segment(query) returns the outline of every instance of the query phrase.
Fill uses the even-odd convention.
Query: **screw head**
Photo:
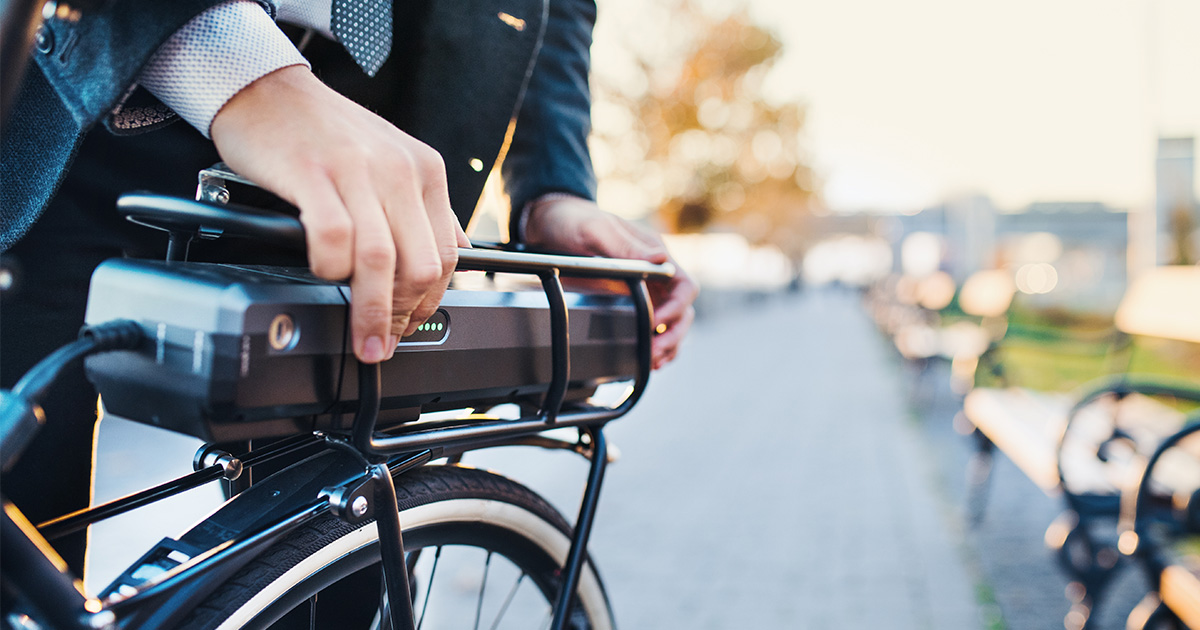
[[[364,496],[360,495],[351,501],[350,510],[354,517],[361,517],[366,514],[369,506],[369,500]]]

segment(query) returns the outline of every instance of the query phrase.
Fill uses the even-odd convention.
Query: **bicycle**
[[[4,616],[10,627],[131,628],[353,627],[420,628],[435,623],[438,568],[481,549],[483,580],[474,611],[463,611],[462,625],[499,628],[515,613],[535,618],[510,627],[612,628],[612,611],[600,577],[586,549],[609,456],[603,427],[635,406],[649,380],[652,314],[645,280],[674,274],[671,265],[481,249],[461,249],[458,271],[483,271],[487,276],[453,284],[435,315],[418,331],[400,341],[394,359],[375,366],[358,363],[348,349],[347,288],[293,269],[185,262],[192,239],[245,235],[302,248],[304,233],[296,218],[264,210],[143,194],[128,194],[117,204],[128,219],[169,232],[167,261],[111,260],[92,275],[87,324],[79,339],[45,358],[10,391],[0,392],[0,458],[7,469],[41,421],[37,400],[64,365],[82,357],[109,413],[199,437],[210,442],[195,455],[194,473],[116,500],[33,526],[6,500],[2,534]],[[226,481],[231,499],[189,532],[157,543],[96,597],[86,596],[45,541],[218,479]],[[574,526],[531,490],[497,474],[460,466],[464,453],[515,444],[573,451],[591,460],[581,506]],[[595,406],[587,398],[600,384],[632,380],[625,399],[614,406]],[[474,410],[514,402],[522,412],[513,420],[478,414]],[[490,574],[503,572],[512,584],[503,594],[484,597]],[[606,283],[602,290],[562,282],[576,276]],[[252,470],[282,464],[284,468],[264,479],[250,479]],[[207,170],[210,192],[232,174]],[[574,441],[545,432],[563,427],[579,431]],[[238,455],[216,444],[244,444],[246,453]],[[447,418],[429,413],[457,409],[471,412]],[[536,277],[522,288],[509,273]]]

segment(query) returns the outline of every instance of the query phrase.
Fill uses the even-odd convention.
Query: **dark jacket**
[[[500,154],[512,119],[517,121],[504,165],[505,180],[515,209],[546,192],[567,192],[594,199],[595,182],[585,143],[590,127],[587,75],[595,6],[593,0],[510,0],[502,4],[486,0],[417,0],[396,3],[393,53],[376,78],[368,81],[338,45],[317,38],[306,52],[322,80],[439,150],[446,162],[453,208],[466,226],[488,174]],[[0,144],[0,251],[8,248],[29,229],[59,185],[84,134],[101,120],[113,133],[140,133],[170,121],[171,114],[142,91],[130,91],[147,60],[171,33],[218,0],[112,0],[93,10],[66,11],[44,23],[31,66]]]

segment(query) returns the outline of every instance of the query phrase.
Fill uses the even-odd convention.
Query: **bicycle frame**
[[[48,521],[34,528],[12,504],[4,503],[2,550],[7,580],[56,626],[66,628],[166,628],[261,551],[296,528],[329,511],[352,524],[376,518],[392,629],[415,628],[399,518],[393,478],[439,458],[455,458],[466,452],[495,447],[526,444],[575,450],[591,460],[582,502],[572,536],[551,628],[563,629],[583,565],[608,458],[603,426],[630,411],[645,390],[651,369],[652,313],[646,279],[673,275],[669,265],[552,255],[461,249],[458,270],[537,274],[550,305],[552,379],[539,408],[514,420],[480,417],[406,424],[385,434],[375,431],[380,403],[380,366],[359,364],[359,409],[349,436],[317,434],[290,438],[243,458],[207,449],[197,455],[196,472],[124,498]],[[211,516],[178,539],[162,541],[121,577],[129,577],[137,567],[152,562],[165,571],[149,580],[125,586],[98,599],[88,597],[46,541],[217,479],[236,479],[244,469],[308,450],[316,452],[237,494]],[[563,403],[570,379],[569,317],[560,276],[599,277],[625,281],[634,303],[638,323],[637,340],[638,370],[630,393],[614,408]],[[296,219],[252,213],[250,220],[227,208],[178,199],[128,194],[119,203],[131,220],[171,231],[174,255],[182,257],[191,238],[217,230],[269,236],[281,242],[303,243],[303,231]],[[575,444],[537,434],[566,426],[580,429],[581,441]]]

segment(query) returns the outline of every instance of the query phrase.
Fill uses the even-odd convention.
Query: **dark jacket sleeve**
[[[44,23],[37,37],[38,44],[33,57],[47,81],[78,125],[85,129],[99,121],[123,100],[147,61],[167,38],[191,19],[208,8],[229,0],[111,0],[92,10],[67,8],[59,11]]]
[[[513,221],[526,204],[544,194],[562,192],[589,199],[595,199],[596,183],[586,139],[590,132],[590,92],[588,82],[592,33],[596,15],[595,1],[589,0],[551,0],[546,33],[526,93],[519,111],[512,141],[502,166],[505,183],[511,201]],[[515,229],[509,232],[515,238]]]
[[[84,133],[124,101],[146,62],[167,38],[197,14],[226,0],[98,0],[71,4],[60,2],[54,15],[45,20],[36,37],[32,59],[0,143],[0,252],[8,248],[29,229],[57,188]],[[259,0],[272,13],[273,5]]]

